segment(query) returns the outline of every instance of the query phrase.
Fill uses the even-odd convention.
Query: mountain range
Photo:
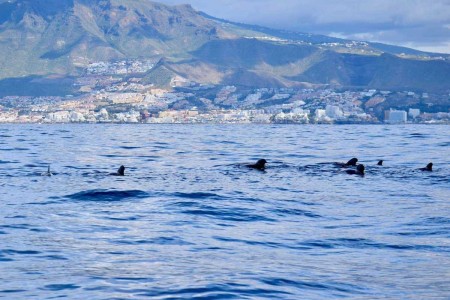
[[[0,0],[0,88],[14,95],[16,83],[47,82],[57,79],[83,76],[88,65],[94,62],[130,59],[155,60],[155,67],[142,76],[145,82],[167,87],[174,78],[205,84],[238,85],[249,87],[321,87],[368,88],[391,90],[407,90],[437,92],[447,92],[450,88],[450,55],[428,53],[406,48],[375,43],[346,40],[318,35],[279,30],[231,22],[213,17],[197,11],[189,5],[170,6],[146,0]]]

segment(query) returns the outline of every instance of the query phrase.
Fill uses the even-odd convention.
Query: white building
[[[406,123],[407,119],[407,113],[406,111],[390,110],[389,114],[389,118],[387,122],[392,124],[405,123]]]
[[[420,114],[420,109],[411,109],[410,107],[408,114],[411,118],[415,118],[419,116]]]
[[[59,111],[55,112],[51,112],[47,114],[45,118],[45,122],[50,123],[66,123],[70,122],[70,112],[68,111]]]
[[[79,112],[73,111],[71,112],[70,113],[70,121],[73,122],[84,122],[85,120],[85,118],[83,114]]]
[[[325,118],[326,116],[326,111],[322,109],[316,109],[315,112],[315,116],[316,120],[321,120]]]
[[[338,118],[343,116],[343,113],[340,107],[332,105],[327,105],[326,108],[326,115],[331,118]]]
[[[258,115],[254,115],[252,121],[255,123],[269,124],[270,122],[270,115],[264,114],[260,114]]]

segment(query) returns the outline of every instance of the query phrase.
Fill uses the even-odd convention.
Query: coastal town
[[[76,95],[54,96],[7,96],[0,98],[0,123],[267,123],[290,124],[376,124],[380,123],[401,124],[407,123],[450,124],[449,108],[450,94],[438,95],[408,91],[396,91],[345,89],[332,87],[320,88],[253,88],[234,86],[209,85],[190,82],[180,77],[171,78],[170,86],[162,88],[148,82],[140,75],[154,68],[154,62],[131,60],[126,61],[90,63],[83,76],[79,77],[73,84],[78,91]]]

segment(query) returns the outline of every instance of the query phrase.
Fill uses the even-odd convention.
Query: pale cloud
[[[213,16],[243,23],[261,25],[276,28],[338,36],[345,38],[370,40],[406,46],[421,49],[450,53],[450,0],[299,0],[158,0],[167,4],[189,3],[196,9],[203,11]]]

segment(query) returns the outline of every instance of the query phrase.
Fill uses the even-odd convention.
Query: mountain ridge
[[[169,86],[175,80],[183,80],[206,84],[233,84],[251,87],[278,87],[331,86],[401,90],[406,89],[425,91],[447,91],[450,87],[450,68],[449,57],[396,46],[375,43],[354,41],[304,33],[297,33],[232,22],[216,18],[195,10],[189,5],[171,6],[152,1],[133,0],[10,0],[0,2],[0,68],[0,79],[56,75],[65,76],[83,76],[85,68],[92,62],[131,59],[153,59],[160,62],[144,76],[145,80],[156,85]]]

